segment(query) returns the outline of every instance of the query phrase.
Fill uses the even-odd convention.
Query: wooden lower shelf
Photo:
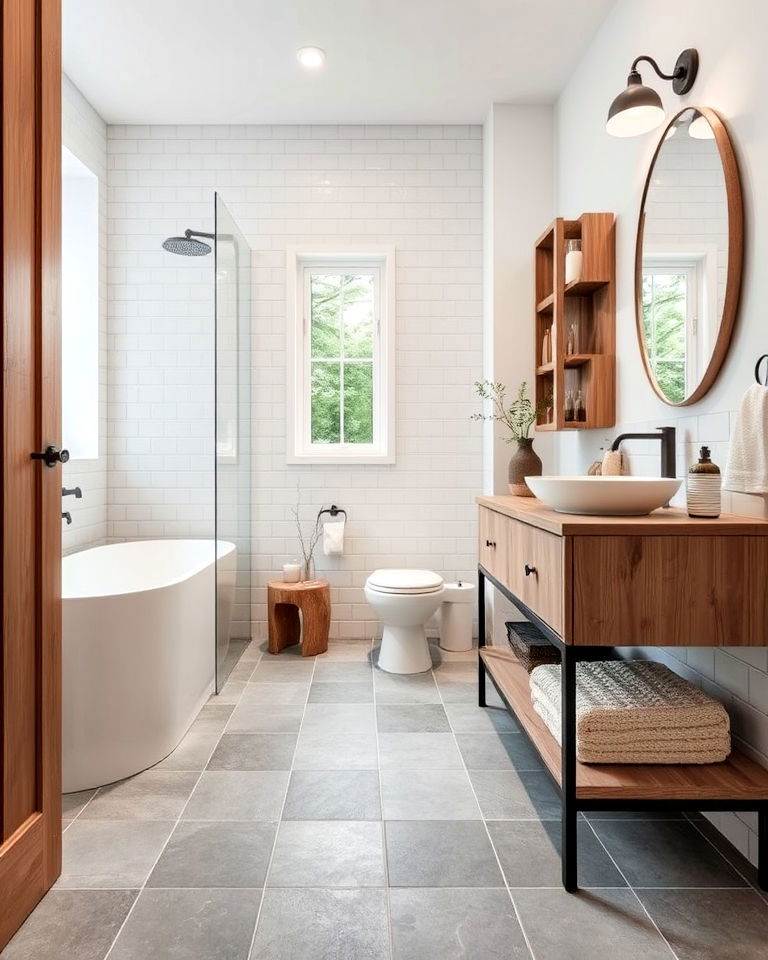
[[[577,799],[637,800],[656,799],[691,800],[695,809],[695,800],[740,799],[738,800],[768,800],[768,771],[738,751],[734,751],[725,762],[703,765],[601,765],[577,763]],[[559,784],[561,771],[561,748],[533,707],[529,693],[529,675],[511,651],[501,647],[484,647],[480,653],[497,686],[514,710],[518,720],[538,750],[549,771]]]

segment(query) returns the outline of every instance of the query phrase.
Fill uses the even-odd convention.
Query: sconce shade
[[[606,129],[610,135],[618,137],[630,137],[647,133],[660,125],[666,119],[660,96],[656,91],[642,84],[641,77],[637,71],[632,71],[629,76],[627,88],[615,98],[609,110]]]

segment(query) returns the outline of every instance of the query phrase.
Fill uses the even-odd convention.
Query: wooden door
[[[61,859],[60,768],[60,637],[61,467],[30,458],[32,453],[60,442],[59,299],[60,249],[61,64],[59,0],[2,0],[2,160],[1,211],[2,380],[1,534],[2,632],[0,639],[0,949],[59,875]]]

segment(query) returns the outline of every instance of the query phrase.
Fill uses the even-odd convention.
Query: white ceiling
[[[64,0],[64,71],[108,122],[151,123],[459,123],[482,121],[492,101],[547,102],[554,100],[614,0]],[[317,73],[299,67],[294,52],[301,45],[318,45],[327,51],[327,65]]]

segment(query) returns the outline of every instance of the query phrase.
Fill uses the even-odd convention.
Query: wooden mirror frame
[[[646,375],[656,395],[667,405],[679,407],[694,404],[703,398],[715,382],[728,352],[737,317],[741,286],[744,254],[744,223],[741,181],[735,153],[728,131],[721,117],[711,108],[688,105],[679,111],[666,126],[651,158],[642,195],[637,228],[635,258],[635,314],[638,343]],[[678,402],[671,401],[661,391],[649,362],[644,336],[642,317],[642,255],[646,200],[654,167],[668,132],[681,116],[689,110],[695,110],[705,117],[713,131],[723,169],[727,200],[728,222],[728,259],[725,296],[722,315],[713,351],[706,369],[697,387],[688,397]]]

